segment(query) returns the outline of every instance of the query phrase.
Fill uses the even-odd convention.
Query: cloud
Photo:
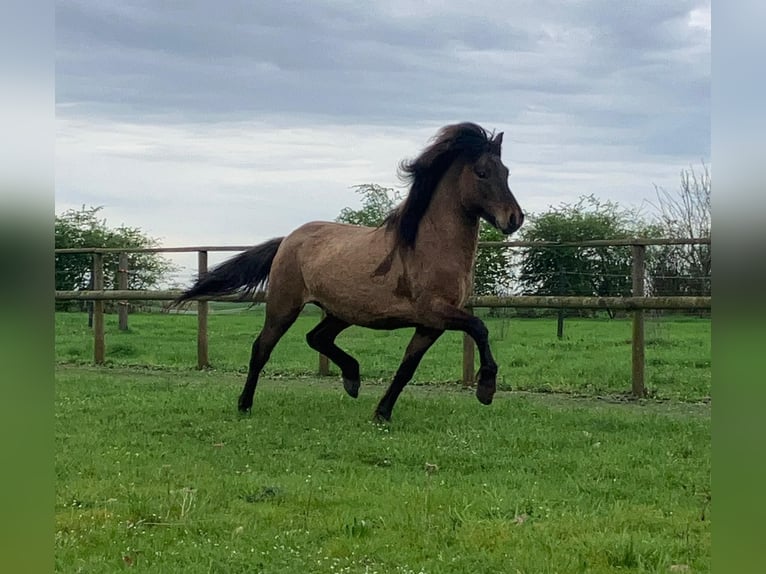
[[[689,22],[699,22],[703,8],[692,2],[626,4],[609,2],[591,2],[580,5],[481,2],[457,7],[442,3],[426,3],[417,9],[398,3],[377,3],[372,7],[353,3],[303,2],[265,3],[231,2],[225,11],[207,2],[186,2],[182,11],[146,4],[66,2],[58,4],[59,52],[58,57],[59,99],[90,111],[140,118],[157,116],[198,120],[244,119],[273,114],[297,114],[350,122],[402,123],[408,121],[433,121],[480,106],[509,122],[530,103],[567,108],[573,95],[589,110],[587,95],[612,94],[608,109],[650,112],[653,100],[685,102],[698,74],[698,51],[709,66],[709,34]]]

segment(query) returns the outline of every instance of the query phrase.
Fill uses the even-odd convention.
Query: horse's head
[[[481,217],[506,234],[511,234],[520,228],[524,220],[524,214],[509,187],[508,180],[509,170],[501,160],[501,148],[503,136],[502,131],[489,141],[488,150],[480,155],[475,162],[467,162],[464,166],[460,177],[461,189],[461,200],[464,207],[469,213]]]

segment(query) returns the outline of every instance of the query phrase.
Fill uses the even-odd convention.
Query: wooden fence
[[[607,309],[632,311],[632,394],[638,398],[646,395],[644,366],[645,358],[644,310],[710,310],[712,301],[710,296],[646,297],[644,288],[646,247],[653,245],[673,245],[710,244],[710,239],[637,239],[597,240],[564,243],[514,241],[504,242],[480,242],[479,248],[548,247],[581,247],[630,246],[632,251],[632,297],[530,296],[472,296],[465,307],[470,313],[476,308],[543,308],[566,309]],[[55,291],[55,300],[93,300],[94,364],[103,364],[105,357],[104,319],[104,301],[119,301],[119,324],[121,329],[127,329],[127,302],[133,300],[172,301],[179,295],[180,291],[153,291],[127,290],[127,252],[153,253],[194,252],[198,253],[198,274],[208,271],[208,252],[244,251],[253,246],[201,246],[193,247],[129,249],[119,248],[90,248],[56,249],[55,254],[91,253],[93,258],[93,290]],[[253,298],[244,299],[239,295],[197,298],[197,366],[200,370],[209,366],[208,341],[208,301],[251,302],[264,302],[264,293],[259,293]],[[105,290],[103,256],[107,253],[120,253],[117,290]],[[473,383],[475,369],[475,346],[470,337],[464,335],[462,379],[466,385]],[[321,375],[329,375],[329,365],[326,357],[320,356],[319,369]]]

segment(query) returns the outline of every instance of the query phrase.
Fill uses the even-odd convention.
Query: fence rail
[[[645,257],[646,246],[659,245],[710,245],[710,238],[627,238],[611,240],[595,240],[576,242],[543,242],[537,241],[479,242],[479,248],[582,247],[622,246],[632,248],[632,297],[519,296],[474,296],[469,298],[465,308],[470,312],[475,308],[531,308],[627,310],[633,312],[632,331],[632,393],[639,398],[646,395],[644,365],[645,361],[644,310],[709,310],[712,306],[712,297],[673,296],[669,297],[644,297]],[[56,249],[55,254],[93,254],[93,290],[55,291],[55,300],[93,300],[94,363],[103,364],[105,357],[103,301],[120,301],[121,309],[126,309],[126,302],[131,300],[150,301],[173,301],[182,292],[175,290],[154,291],[125,289],[125,281],[121,279],[116,290],[104,290],[103,255],[111,253],[198,253],[198,273],[204,273],[208,267],[208,253],[212,251],[221,252],[244,251],[253,246],[209,246],[141,248],[74,248]],[[207,321],[209,301],[240,302],[265,302],[265,294],[261,292],[251,297],[236,295],[196,298],[198,323],[197,336],[197,366],[201,369],[209,366]],[[475,346],[470,338],[465,334],[463,349],[463,384],[471,384],[475,370]],[[321,375],[330,374],[327,358],[320,356],[319,369]],[[121,258],[119,266],[120,277],[127,277],[127,258]],[[121,314],[120,328],[127,325]]]
[[[707,310],[711,308],[711,297],[701,296],[631,297],[589,297],[567,296],[472,296],[465,306],[481,308],[540,308],[638,310]],[[81,291],[56,291],[55,296],[56,300],[73,300],[106,301],[118,300],[131,301],[173,301],[183,292],[179,290],[156,291],[146,290],[83,290]],[[240,295],[206,296],[194,297],[192,301],[205,302],[215,301],[220,302],[265,303],[264,293],[260,292],[251,297],[244,297]]]

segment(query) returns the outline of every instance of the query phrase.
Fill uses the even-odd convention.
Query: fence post
[[[564,331],[564,324],[565,312],[564,308],[559,308],[557,315],[557,339],[563,339]],[[563,266],[559,265],[558,275],[559,289],[559,294],[563,296],[566,295],[565,290],[565,276]]]
[[[321,353],[319,353],[319,360],[318,371],[320,376],[330,376],[330,368],[329,361],[328,357]],[[321,318],[322,322],[326,317],[326,312],[322,309]]]
[[[472,386],[474,381],[475,373],[475,341],[467,333],[463,333],[463,347],[462,382],[464,387]],[[465,307],[465,311],[470,314],[473,314],[473,307]]]
[[[319,356],[319,376],[330,376],[330,370],[329,361],[328,357],[320,353]]]
[[[100,365],[104,363],[105,357],[104,300],[97,300],[93,302],[93,321],[94,343],[94,363]],[[99,291],[104,289],[104,274],[103,255],[100,253],[93,253],[93,272],[92,277],[94,290]]]
[[[93,329],[94,300],[90,300],[85,302],[88,314],[88,328]],[[91,272],[88,285],[88,290],[93,290],[94,286],[95,260],[92,259],[91,264]]]
[[[197,368],[201,370],[209,367],[208,348],[208,301],[197,301],[197,308],[198,327],[197,338]],[[198,251],[198,273],[200,277],[208,271],[208,251]]]
[[[646,397],[645,376],[645,343],[644,310],[635,310],[633,315],[632,344],[632,394],[636,397]],[[642,245],[632,245],[632,296],[639,297],[644,297],[645,255],[646,247]]]
[[[118,272],[118,284],[117,288],[121,290],[128,290],[128,254],[124,252],[119,253]],[[118,323],[120,331],[128,331],[128,318],[129,302],[126,300],[118,301]]]

